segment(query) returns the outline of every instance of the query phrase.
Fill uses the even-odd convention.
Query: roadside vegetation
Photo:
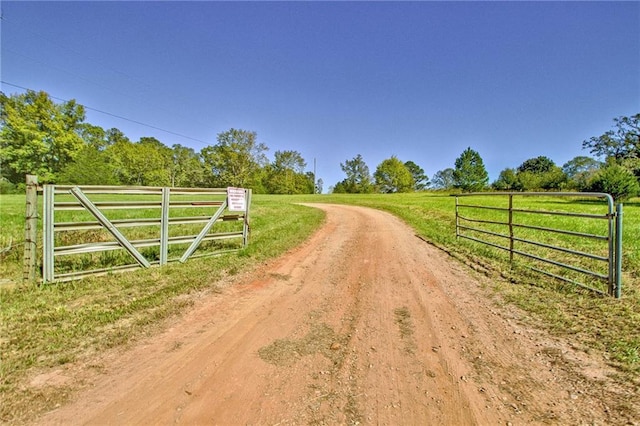
[[[220,282],[282,254],[304,240],[323,222],[322,212],[297,204],[311,202],[355,204],[385,210],[405,220],[422,240],[434,244],[490,278],[496,302],[513,304],[529,313],[526,320],[571,340],[579,349],[601,353],[626,379],[640,381],[640,205],[637,198],[640,188],[640,144],[638,140],[640,114],[614,119],[614,129],[585,141],[581,145],[600,160],[580,155],[560,167],[544,156],[528,159],[516,168],[507,168],[491,185],[480,154],[469,146],[455,162],[455,167],[435,172],[430,180],[419,164],[392,156],[382,161],[372,175],[361,154],[340,164],[346,178],[330,188],[331,195],[322,195],[324,182],[307,169],[307,162],[297,150],[275,151],[273,161],[267,157],[268,146],[258,141],[256,132],[234,129],[217,134],[217,143],[198,151],[179,145],[169,146],[150,136],[133,143],[118,128],[106,129],[85,122],[84,107],[71,100],[57,105],[46,92],[29,92],[19,95],[0,95],[0,279],[0,421],[15,423],[40,410],[53,407],[66,397],[59,390],[30,392],[24,382],[38,372],[82,360],[105,349],[127,344],[155,330],[163,320],[186,310],[197,293],[219,291]],[[66,283],[40,285],[19,283],[22,272],[24,213],[24,175],[37,174],[40,183],[198,187],[243,187],[254,189],[250,246],[234,254],[193,260],[188,263]],[[453,191],[469,192],[488,190],[515,191],[595,191],[611,193],[617,201],[627,200],[624,219],[623,297],[619,300],[594,295],[567,284],[561,284],[506,261],[504,252],[455,237],[455,200],[448,194]],[[535,207],[544,209],[547,202],[566,209],[594,209],[592,204],[582,201],[537,199]]]

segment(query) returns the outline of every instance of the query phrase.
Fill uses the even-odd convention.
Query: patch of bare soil
[[[94,365],[51,374],[52,381],[68,387],[70,376],[80,388],[71,402],[37,419],[39,424],[452,424],[638,424],[638,396],[615,385],[603,360],[585,354],[517,320],[523,314],[495,303],[482,284],[483,278],[420,239],[404,223],[387,213],[354,206],[316,205],[327,212],[327,223],[307,243],[217,294],[202,298],[186,316],[173,322],[164,332],[122,353],[104,355]]]

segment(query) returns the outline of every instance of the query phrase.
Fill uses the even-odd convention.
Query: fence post
[[[456,236],[456,240],[460,239],[459,238],[459,199],[458,195],[455,195],[455,222]]]
[[[249,219],[252,191],[251,189],[245,189],[246,202],[244,215],[243,234],[243,248],[247,247],[249,242],[250,224],[250,219]]]
[[[616,269],[615,276],[615,298],[621,298],[622,280],[622,245],[623,223],[623,206],[621,202],[617,206],[616,218],[615,237],[616,242],[615,251],[615,265]]]
[[[23,264],[23,281],[32,282],[36,280],[37,262],[37,233],[38,221],[37,196],[38,180],[36,175],[26,175],[26,203],[25,226],[25,238]]]

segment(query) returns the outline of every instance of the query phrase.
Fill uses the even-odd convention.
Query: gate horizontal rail
[[[543,263],[589,276],[607,283],[607,292],[547,270],[529,265],[527,267],[535,271],[598,293],[608,294],[617,297],[621,297],[622,219],[622,203],[614,210],[613,198],[608,194],[600,193],[531,193],[508,192],[504,193],[480,193],[456,194],[456,237],[469,240],[509,252],[510,262],[517,255]],[[604,199],[607,204],[607,212],[602,214],[517,208],[513,204],[514,197],[575,197]],[[607,222],[606,235],[595,234],[572,229],[550,227],[521,222],[517,223],[514,219],[514,213],[519,214],[521,218],[540,216],[567,217],[589,220],[603,220]],[[573,238],[605,242],[607,255],[598,254],[515,235],[517,230],[535,231],[536,235],[546,234],[565,235]],[[536,247],[544,249],[549,253],[559,253],[606,263],[606,273],[591,270],[579,265],[571,264],[563,259],[551,259],[549,255],[545,256],[527,251],[526,247]],[[508,207],[482,204],[460,203],[460,197],[508,197]],[[479,212],[484,211],[490,214],[505,212],[508,216],[507,221],[489,217],[472,216],[474,211]],[[488,227],[494,225],[506,229],[508,233],[497,231]],[[515,249],[515,243],[525,246],[521,249]],[[501,245],[499,241],[508,241],[508,246]],[[498,242],[488,240],[492,237],[497,238]],[[465,214],[460,214],[463,209]]]
[[[73,280],[88,276],[166,264],[173,261],[184,262],[190,258],[214,255],[234,251],[247,246],[249,233],[249,210],[251,199],[251,190],[235,188],[189,188],[43,185],[43,259],[42,282]],[[56,258],[67,256],[89,255],[124,249],[137,263],[98,268],[91,260],[90,269],[58,271]],[[193,253],[204,243],[230,239],[240,239],[239,245],[223,243],[215,252]],[[159,258],[148,259],[140,250],[159,246]],[[174,255],[170,257],[169,246],[188,245],[186,252],[179,247],[173,248]],[[132,231],[134,235],[125,236],[121,230],[126,228],[141,228]],[[229,223],[216,232],[211,231],[215,223]],[[199,228],[194,234],[180,235],[191,232],[193,225]],[[228,200],[233,189],[233,204]],[[94,237],[83,241],[86,235]],[[231,223],[242,222],[237,226]],[[58,216],[65,216],[63,221]]]

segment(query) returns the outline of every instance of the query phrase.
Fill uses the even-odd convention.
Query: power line
[[[131,119],[108,112],[104,111],[81,104],[85,109],[89,110],[103,114],[123,120],[140,125],[157,130],[187,139],[199,142],[207,145],[210,143],[205,141],[168,130],[164,129],[148,124],[135,120]],[[24,90],[36,92],[35,90],[1,80],[0,79],[0,83],[17,88]],[[49,94],[51,98],[64,102],[70,102],[68,100],[53,96]]]
[[[58,43],[52,40],[52,37],[48,37],[28,29],[26,25],[22,25],[20,30],[39,38],[45,42],[62,50],[68,52],[93,63],[101,69],[109,71],[120,75],[132,81],[145,90],[151,90],[157,93],[163,90],[152,86],[140,79],[132,76],[85,54],[70,48],[69,46]],[[60,71],[100,87],[106,88],[111,91],[115,91],[126,97],[139,101],[138,97],[131,96],[131,94],[109,87],[78,74],[65,68],[47,63],[24,54],[13,51],[6,48],[4,50],[28,59],[34,62],[50,68],[54,68]],[[7,22],[13,22],[2,15],[0,18],[4,24]],[[169,110],[161,105],[156,105],[156,107],[167,111]],[[175,114],[174,110],[172,113]]]

